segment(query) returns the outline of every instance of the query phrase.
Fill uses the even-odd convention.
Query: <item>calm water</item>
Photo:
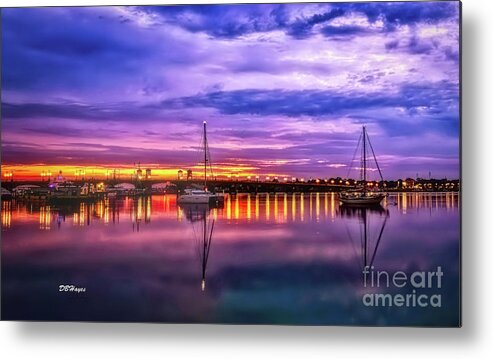
[[[145,198],[115,200],[61,207],[19,203],[12,201],[2,201],[2,319],[130,321],[310,324],[411,325],[456,326],[459,320],[459,198],[457,194],[396,194],[388,198],[379,209],[348,209],[339,206],[336,193],[294,195],[239,195],[227,198],[224,209],[178,208],[175,196],[162,195]],[[444,273],[441,288],[422,291],[441,294],[441,307],[364,306],[362,298],[368,292],[411,294],[412,288],[364,288],[362,269],[365,265],[390,272],[435,271],[439,265]],[[83,293],[59,292],[59,284],[87,288]]]

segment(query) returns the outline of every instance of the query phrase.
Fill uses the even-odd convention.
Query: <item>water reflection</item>
[[[141,223],[143,220],[145,224],[150,223],[151,219],[152,207],[152,197],[145,197],[141,196],[133,199],[131,206],[130,217],[132,222],[132,226],[133,230],[139,232]]]
[[[193,231],[193,237],[201,269],[201,290],[205,292],[206,284],[206,274],[208,261],[211,248],[215,222],[214,216],[211,216],[211,210],[215,212],[217,208],[211,208],[206,204],[182,204],[180,207],[186,218],[189,221]]]
[[[65,206],[13,201],[2,201],[2,315],[7,319],[149,321],[188,322],[326,324],[374,324],[452,325],[458,321],[459,285],[459,196],[451,193],[393,193],[378,208],[362,209],[339,206],[336,193],[270,194],[226,196],[224,208],[177,207],[176,195],[160,195],[109,200]],[[442,290],[444,306],[441,311],[404,311],[397,308],[377,310],[361,306],[361,268],[367,265],[391,271],[433,270],[440,265],[446,274]],[[60,296],[56,289],[61,282],[78,284],[89,289],[84,296]]]
[[[2,228],[8,229],[11,225],[12,215],[12,203],[13,202],[9,201],[2,200],[1,213],[1,220]]]
[[[51,230],[59,228],[68,217],[74,226],[89,226],[94,222],[106,224],[119,224],[123,213],[128,215],[134,231],[140,231],[142,224],[149,224],[153,216],[168,215],[174,213],[179,222],[185,213],[176,204],[176,196],[170,195],[160,195],[151,197],[141,197],[121,199],[107,199],[91,203],[82,203],[60,206],[26,203],[10,200],[2,201],[2,229],[7,230],[19,220],[24,221],[37,216],[40,230]],[[219,209],[212,212],[215,217],[224,218],[228,220],[242,220],[260,222],[271,222],[281,224],[291,222],[317,222],[331,220],[349,214],[340,209],[336,193],[282,194],[241,194],[226,197],[224,209]],[[396,207],[401,214],[406,215],[409,211],[418,212],[425,210],[431,217],[438,210],[443,209],[450,211],[457,210],[459,205],[459,197],[457,193],[400,193],[391,195],[382,203],[385,208]]]
[[[339,213],[341,217],[351,218],[356,218],[358,223],[356,236],[351,230],[347,221],[345,224],[348,237],[355,251],[361,259],[359,263],[360,270],[366,267],[372,267],[379,247],[382,240],[389,215],[389,211],[380,206],[380,205],[362,208],[354,207],[340,206]]]

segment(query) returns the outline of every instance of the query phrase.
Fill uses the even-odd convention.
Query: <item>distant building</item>
[[[406,188],[414,188],[415,186],[415,180],[411,178],[406,178],[404,182],[403,183],[403,187]]]
[[[58,174],[53,180],[54,183],[62,183],[66,181],[65,177],[63,177],[61,169]]]

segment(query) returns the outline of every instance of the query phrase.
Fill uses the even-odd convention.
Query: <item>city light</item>
[[[271,174],[267,175],[242,173],[241,169],[227,168],[233,172],[219,172],[218,176],[209,173],[192,178],[190,170],[169,170],[152,167],[147,167],[139,172],[138,167],[129,167],[125,169],[93,168],[68,168],[61,166],[55,170],[45,169],[38,166],[34,176],[24,177],[24,173],[20,171],[14,171],[10,166],[2,169],[2,177],[5,182],[17,180],[24,181],[37,178],[38,181],[48,183],[52,180],[56,182],[60,182],[58,171],[68,171],[75,174],[75,181],[87,181],[96,187],[99,180],[103,180],[107,185],[109,181],[123,180],[132,181],[156,180],[160,179],[170,181],[175,180],[185,180],[200,183],[205,177],[208,181],[217,182],[215,186],[221,187],[221,181],[249,182],[253,180],[257,183],[302,184],[327,184],[345,186],[364,186],[372,190],[383,189],[395,189],[409,191],[423,191],[427,190],[444,191],[456,191],[460,190],[459,180],[439,179],[405,178],[385,181],[369,180],[365,182],[356,179],[346,178],[301,177]],[[151,176],[151,171],[156,171],[156,175]],[[263,189],[257,188],[257,191]]]
[[[5,172],[4,175],[5,178],[9,178],[12,179],[13,177],[13,172],[11,171],[9,172]]]
[[[52,174],[51,171],[47,171],[43,170],[41,173],[41,178],[43,182],[46,178],[48,180],[50,179]]]

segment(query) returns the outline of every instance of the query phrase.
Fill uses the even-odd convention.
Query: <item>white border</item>
[[[463,204],[463,329],[314,327],[240,326],[125,324],[52,323],[28,323],[0,322],[0,355],[4,358],[114,358],[143,359],[158,355],[163,358],[228,358],[235,359],[260,357],[287,358],[366,358],[370,357],[387,358],[469,358],[490,356],[493,351],[492,323],[493,319],[493,237],[491,233],[493,194],[491,189],[493,182],[493,116],[492,112],[493,92],[491,84],[493,80],[493,1],[463,0],[463,7]],[[2,0],[1,6],[35,6],[172,4],[172,1],[43,0]],[[207,3],[207,1],[182,1],[178,3]],[[213,3],[228,3],[223,0],[217,0]],[[266,2],[250,0],[244,2]]]

